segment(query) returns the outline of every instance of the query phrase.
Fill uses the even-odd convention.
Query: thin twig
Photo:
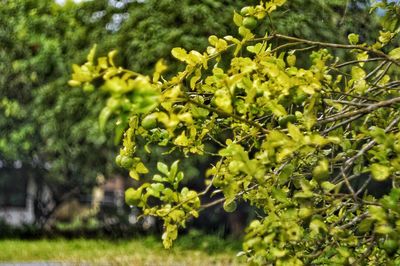
[[[364,60],[356,60],[345,62],[341,64],[331,66],[334,68],[339,68],[349,65],[361,63],[365,63],[369,62],[385,60],[385,59],[378,57],[380,58],[372,58]]]
[[[334,125],[331,127],[327,129],[322,132],[322,135],[325,135],[334,130],[347,124],[348,124],[353,121],[363,116],[362,114],[355,116],[350,118],[346,120],[341,122],[341,123]]]
[[[344,230],[342,229],[346,229],[356,224],[361,221],[365,218],[368,217],[369,214],[368,213],[364,213],[362,214],[357,216],[352,220],[350,222],[339,227],[339,229]]]
[[[387,62],[388,61],[385,61],[383,62],[376,67],[375,69],[368,73],[366,77],[365,76],[365,80],[369,79],[371,77],[383,67]]]
[[[372,179],[371,176],[370,176],[358,190],[355,195],[358,196],[363,190],[364,192],[364,190],[368,185]]]
[[[295,42],[291,43],[287,43],[279,46],[271,50],[272,54],[274,52],[278,52],[277,51],[288,47],[300,45],[303,43],[300,42]]]
[[[389,56],[383,52],[378,50],[376,50],[367,46],[359,45],[348,45],[332,43],[321,42],[317,41],[313,41],[305,39],[288,36],[280,34],[275,34],[270,36],[278,38],[296,42],[302,42],[310,45],[314,45],[326,47],[344,49],[356,49],[366,51],[377,56],[384,58],[389,61],[392,62],[397,65],[400,66],[400,62],[397,60]]]
[[[371,104],[365,103],[351,101],[337,100],[331,100],[332,102],[337,103],[348,105],[352,106],[365,107],[369,106]]]
[[[334,115],[324,119],[318,121],[317,123],[320,124],[324,124],[351,117],[361,114],[366,114],[371,112],[382,107],[390,106],[391,105],[400,102],[400,97],[396,97],[388,100],[379,102],[375,104],[372,104],[367,107],[352,111],[347,112],[339,115]]]
[[[205,209],[219,204],[225,201],[226,200],[225,198],[221,198],[221,199],[216,200],[212,202],[202,205],[201,204],[201,209]]]

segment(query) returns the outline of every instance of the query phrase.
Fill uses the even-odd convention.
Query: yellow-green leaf
[[[139,176],[137,172],[135,171],[137,170],[132,170],[129,172],[129,176],[134,179],[138,181],[139,180]]]
[[[400,47],[396,48],[389,52],[389,56],[393,58],[394,59],[400,59]]]
[[[289,122],[287,126],[289,134],[292,138],[294,140],[297,142],[301,142],[302,141],[304,137],[302,133],[301,132],[298,127],[290,123]]]
[[[142,162],[140,162],[136,165],[136,169],[135,169],[137,173],[143,174],[147,174],[149,171],[146,167]]]
[[[375,163],[370,166],[370,168],[371,172],[374,179],[378,181],[383,181],[387,179],[389,177],[390,173],[390,168],[387,166]]]
[[[348,39],[350,43],[350,44],[355,45],[359,42],[359,35],[352,33],[348,35]]]
[[[180,146],[188,146],[189,142],[188,138],[186,136],[184,131],[182,131],[181,135],[180,135],[175,139],[174,144]]]
[[[87,57],[87,61],[91,64],[92,64],[94,59],[97,46],[96,44],[95,44],[90,51]]]
[[[233,20],[236,26],[240,26],[242,25],[243,17],[239,14],[235,12],[234,13]]]
[[[187,57],[187,53],[185,49],[177,47],[178,48],[173,48],[171,52],[174,57],[181,61],[185,61]]]

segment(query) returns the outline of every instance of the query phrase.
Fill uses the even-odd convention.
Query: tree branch
[[[216,108],[211,107],[202,103],[196,101],[188,97],[186,97],[186,100],[190,103],[214,113],[215,113],[222,117],[229,117],[233,118],[233,119],[244,123],[257,128],[263,132],[264,133],[268,133],[270,132],[266,129],[262,127],[263,126],[253,121],[248,120],[237,115],[230,113],[224,111]]]
[[[379,102],[375,104],[372,104],[367,107],[352,111],[348,112],[338,115],[334,115],[330,117],[320,120],[316,123],[320,124],[324,124],[336,121],[341,119],[348,118],[358,115],[362,114],[366,114],[371,112],[382,107],[390,106],[391,105],[400,102],[400,97],[396,97],[389,100]]]
[[[383,52],[378,50],[373,49],[367,46],[359,45],[349,45],[330,43],[315,41],[313,41],[305,39],[293,37],[280,34],[273,34],[272,37],[276,37],[277,38],[295,42],[300,42],[311,45],[314,45],[326,47],[344,49],[356,49],[364,51],[366,51],[379,57],[385,58],[387,60],[399,66],[400,66],[400,62],[398,60],[394,59]]]

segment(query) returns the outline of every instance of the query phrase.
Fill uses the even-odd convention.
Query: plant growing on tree
[[[161,76],[166,67],[161,59],[157,64],[152,78],[117,66],[113,62],[114,53],[95,59],[95,49],[89,54],[87,62],[83,66],[74,65],[71,85],[88,86],[95,80],[104,80],[103,90],[111,95],[100,116],[100,123],[104,125],[111,114],[130,116],[117,163],[128,169],[131,177],[138,180],[149,171],[145,164],[135,155],[137,138],[142,138],[149,144],[157,144],[181,151],[184,156],[210,153],[204,142],[213,142],[220,148],[214,156],[219,159],[208,170],[205,179],[207,186],[204,191],[196,191],[179,185],[184,176],[178,169],[178,160],[169,166],[159,161],[157,166],[159,173],[151,181],[126,191],[127,203],[142,208],[144,214],[160,217],[164,222],[163,244],[169,248],[188,219],[198,216],[202,209],[221,203],[228,212],[236,210],[236,201],[244,201],[259,209],[259,216],[247,226],[242,255],[252,264],[301,265],[395,265],[399,264],[400,198],[399,178],[400,168],[400,102],[399,85],[400,48],[396,46],[399,30],[399,4],[380,2],[372,8],[384,8],[383,27],[374,43],[361,43],[357,34],[348,35],[349,44],[326,43],[284,35],[273,31],[257,37],[251,31],[262,23],[270,23],[270,14],[284,4],[285,0],[261,1],[259,5],[246,7],[234,15],[233,20],[238,28],[238,36],[209,36],[209,46],[202,52],[174,48],[171,54],[185,65],[185,69],[167,80]],[[370,185],[386,188],[385,195],[379,199],[371,193]],[[334,56],[339,51],[352,59],[347,61]],[[205,204],[204,198],[210,193],[217,199]],[[308,60],[296,61],[300,55]]]

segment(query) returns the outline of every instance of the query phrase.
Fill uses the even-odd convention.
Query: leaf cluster
[[[283,34],[274,31],[256,36],[257,27],[286,4],[284,0],[263,1],[234,13],[233,22],[238,28],[237,34],[223,37],[211,35],[208,40],[209,46],[203,51],[174,48],[171,53],[185,68],[169,78],[163,76],[164,65],[160,61],[151,77],[120,68],[110,74],[114,66],[101,67],[102,57],[93,62],[92,55],[87,63],[75,69],[71,83],[91,82],[95,79],[103,79],[103,89],[110,92],[110,99],[128,98],[128,128],[123,137],[121,156],[135,156],[137,138],[144,138],[148,144],[157,144],[181,151],[183,155],[210,154],[220,159],[207,170],[205,191],[196,191],[179,185],[183,177],[177,169],[178,163],[173,163],[170,168],[161,162],[157,169],[163,174],[154,176],[152,182],[127,191],[128,202],[142,208],[144,213],[160,217],[164,222],[163,244],[168,248],[177,237],[178,228],[201,210],[223,202],[226,211],[234,211],[238,200],[259,208],[261,214],[247,227],[242,254],[252,263],[258,265],[380,265],[396,265],[399,261],[399,159],[399,75],[400,57],[398,43],[399,28],[384,28],[373,42],[364,41],[356,34],[349,34],[347,44],[317,41]],[[137,156],[128,167],[136,180],[147,169]],[[376,197],[369,185],[382,186],[382,181],[390,181],[382,198]],[[204,142],[213,141],[219,148],[217,153],[208,150]],[[382,5],[390,11],[398,5]],[[205,203],[204,198],[210,195],[214,201]],[[88,71],[84,79],[79,76],[80,71]],[[299,63],[298,57],[305,58]]]

